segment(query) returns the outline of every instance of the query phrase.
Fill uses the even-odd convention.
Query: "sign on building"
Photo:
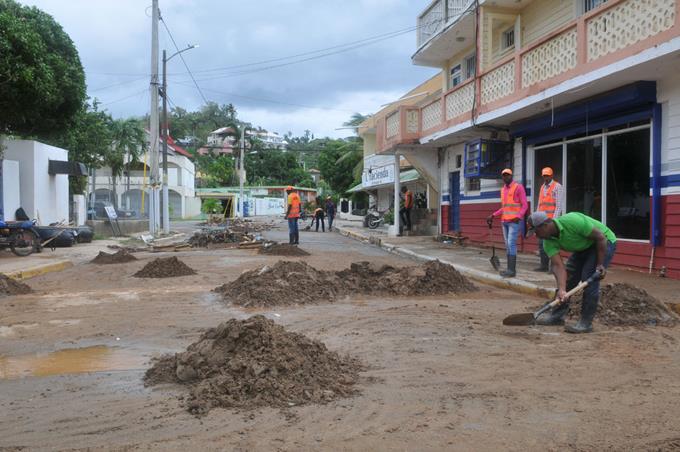
[[[362,175],[362,184],[364,188],[369,187],[387,184],[394,183],[394,165],[392,164],[373,168],[369,168],[364,171]]]

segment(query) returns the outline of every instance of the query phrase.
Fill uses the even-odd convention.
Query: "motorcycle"
[[[383,224],[384,220],[384,212],[382,213],[373,208],[367,212],[364,223],[368,228],[372,229],[376,229]]]
[[[10,248],[15,255],[22,257],[32,254],[33,252],[41,250],[41,242],[40,237],[35,227],[36,223],[35,220],[31,221],[10,222],[10,223],[0,220],[0,249],[5,249]]]

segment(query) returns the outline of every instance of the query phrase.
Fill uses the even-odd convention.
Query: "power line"
[[[139,77],[134,79],[121,82],[109,85],[91,89],[88,89],[89,92],[94,92],[103,90],[132,83],[137,82],[141,80],[145,80],[149,77],[145,76],[143,77]]]
[[[117,99],[113,101],[102,103],[100,104],[103,105],[108,105],[122,101],[139,95],[147,91],[147,88],[129,95],[122,98]]]
[[[161,15],[160,20],[169,36],[175,48],[185,67],[205,104],[209,103],[198,84],[194,76],[184,58],[176,42],[165,21]]]
[[[252,100],[271,103],[283,105],[294,106],[303,108],[314,109],[337,111],[354,113],[356,110],[337,109],[337,108],[318,106],[314,106],[302,104],[293,103],[271,99],[248,96],[206,88],[203,89],[206,91],[211,92],[228,96]],[[185,82],[173,82],[173,83],[185,86],[189,85]]]

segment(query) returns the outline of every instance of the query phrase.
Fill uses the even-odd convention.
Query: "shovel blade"
[[[535,323],[534,313],[522,313],[520,314],[514,314],[507,317],[503,320],[503,325],[514,326],[522,326],[531,325]]]
[[[498,257],[494,255],[490,258],[490,262],[493,268],[497,271],[501,270],[500,269],[500,261]]]

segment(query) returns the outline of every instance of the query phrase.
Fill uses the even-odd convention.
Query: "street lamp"
[[[167,118],[167,85],[166,68],[167,62],[176,56],[186,51],[199,47],[199,44],[190,44],[185,48],[176,52],[169,57],[166,57],[166,50],[163,50],[163,82],[162,86],[163,102],[163,117],[162,121],[163,125],[161,129],[163,146],[163,169],[162,192],[163,209],[162,220],[163,232],[168,235],[170,231],[169,206],[168,179],[167,152],[167,141],[169,134]]]

